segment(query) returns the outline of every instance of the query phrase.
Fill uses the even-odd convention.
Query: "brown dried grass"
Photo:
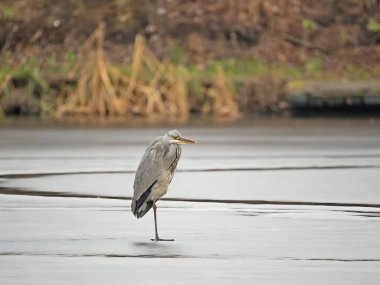
[[[77,83],[75,89],[66,95],[63,103],[58,107],[57,116],[74,115],[105,116],[116,116],[139,115],[149,118],[187,119],[189,115],[190,105],[188,92],[189,80],[188,73],[184,67],[165,62],[160,62],[146,44],[145,38],[140,35],[136,36],[130,74],[126,75],[105,59],[104,49],[105,24],[101,23],[89,38],[84,45],[79,60],[69,74]],[[239,113],[235,98],[235,94],[232,89],[223,70],[219,68],[215,77],[213,85],[206,93],[210,100],[207,100],[210,112],[205,112],[215,116],[230,117],[238,117]]]
[[[104,45],[105,24],[101,23],[85,43],[82,49],[80,58],[69,74],[70,78],[76,79],[77,83],[76,88],[71,92],[67,94],[65,102],[57,109],[57,115],[92,115],[104,117],[105,116],[118,116],[127,114],[130,107],[128,100],[123,100],[122,96],[124,87],[130,79],[119,72],[105,60]]]
[[[217,70],[212,82],[211,86],[207,89],[206,94],[207,100],[202,110],[203,114],[209,115],[210,114],[216,117],[223,118],[237,119],[241,116],[238,105],[236,94],[233,89],[231,81],[227,77],[221,66],[217,66]]]

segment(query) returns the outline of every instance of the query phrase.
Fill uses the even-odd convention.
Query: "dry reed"
[[[67,94],[63,103],[57,110],[57,116],[68,115],[115,116],[140,115],[149,118],[166,118],[185,119],[189,116],[190,105],[188,95],[189,78],[185,68],[166,62],[160,62],[146,44],[145,38],[140,35],[136,36],[130,74],[126,75],[106,60],[104,50],[105,23],[101,23],[84,45],[78,62],[73,68],[69,75],[77,81],[75,89]],[[215,77],[213,86],[208,90],[206,95],[210,98],[207,103],[212,110],[211,114],[218,116],[237,117],[239,113],[233,92],[223,71],[219,68]]]
[[[221,67],[222,66],[218,65],[213,81],[210,87],[207,89],[206,94],[207,101],[203,107],[203,114],[211,114],[216,117],[221,117],[225,118],[236,119],[240,117],[239,107],[236,98],[236,94],[232,88],[232,84]]]
[[[104,42],[105,26],[102,22],[85,43],[81,53],[80,59],[70,72],[69,76],[77,80],[76,88],[72,92],[68,94],[66,100],[57,110],[58,115],[77,114],[84,115],[111,116],[126,115],[130,107],[129,101],[122,99],[123,88],[130,79],[124,76],[106,61],[104,53]]]

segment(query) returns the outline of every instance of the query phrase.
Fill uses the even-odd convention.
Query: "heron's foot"
[[[174,239],[166,239],[158,238],[158,237],[154,239],[151,239],[151,241],[157,241],[155,242],[162,241],[174,241]]]

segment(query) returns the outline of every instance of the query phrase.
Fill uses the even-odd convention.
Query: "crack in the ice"
[[[0,256],[33,256],[66,257],[94,257],[117,258],[201,258],[197,256],[182,255],[172,254],[115,254],[76,254],[54,253],[44,253],[22,252],[0,252]]]
[[[216,172],[239,171],[275,171],[298,170],[320,170],[343,169],[361,169],[376,168],[380,168],[380,165],[329,165],[327,166],[298,166],[268,167],[247,167],[225,168],[216,168],[194,169],[178,169],[177,172],[185,173],[192,172]],[[0,178],[7,179],[12,179],[33,178],[50,176],[73,175],[96,174],[133,174],[136,172],[133,170],[116,170],[112,171],[78,171],[56,172],[34,173],[5,174],[0,174]]]
[[[376,258],[354,258],[350,259],[346,258],[298,258],[286,257],[282,257],[284,258],[279,258],[279,260],[285,260],[304,261],[318,261],[345,262],[380,262],[380,259]]]
[[[259,200],[239,200],[219,199],[185,198],[163,198],[163,201],[189,202],[210,203],[238,204],[261,205],[278,205],[311,206],[325,206],[348,207],[361,207],[380,208],[380,204],[347,203],[329,202],[317,202],[295,201],[281,201]],[[77,198],[100,198],[104,199],[125,200],[131,200],[131,197],[127,196],[115,196],[105,195],[85,194],[69,192],[40,191],[6,187],[0,187],[0,194],[9,195],[16,195],[48,197]]]

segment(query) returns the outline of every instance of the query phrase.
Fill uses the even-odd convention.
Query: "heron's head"
[[[196,143],[196,142],[185,138],[181,135],[179,131],[175,130],[171,130],[166,134],[167,140],[168,138],[169,143],[186,144],[192,144]]]

